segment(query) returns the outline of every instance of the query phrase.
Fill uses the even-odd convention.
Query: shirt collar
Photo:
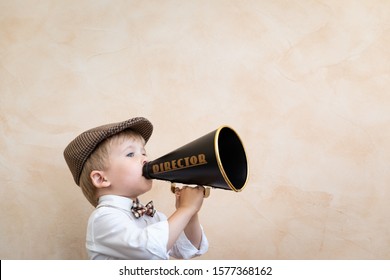
[[[104,205],[108,205],[113,206],[129,211],[133,205],[133,200],[129,198],[121,196],[115,195],[104,195],[99,198],[99,202],[98,207]]]

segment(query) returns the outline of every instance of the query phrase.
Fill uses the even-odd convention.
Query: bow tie
[[[145,214],[151,217],[153,217],[156,211],[154,208],[153,203],[153,201],[151,201],[145,206],[141,204],[137,197],[136,201],[133,201],[133,205],[131,208],[131,210],[135,218],[139,218]]]

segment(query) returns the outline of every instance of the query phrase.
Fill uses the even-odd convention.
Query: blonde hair
[[[82,170],[80,177],[80,186],[82,191],[84,195],[91,204],[95,207],[98,205],[97,189],[93,183],[90,175],[92,171],[97,170],[103,171],[108,169],[109,162],[109,157],[111,150],[112,145],[117,145],[122,143],[129,138],[142,141],[143,144],[146,144],[144,139],[138,132],[129,129],[121,132],[110,137],[101,142],[98,146],[89,157],[85,163]]]

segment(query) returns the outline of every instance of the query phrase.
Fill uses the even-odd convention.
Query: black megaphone
[[[238,192],[243,191],[248,179],[248,163],[244,147],[237,133],[231,128],[227,126],[223,126],[173,151],[155,160],[147,162],[143,168],[143,176],[149,179],[155,179],[169,181],[172,183],[193,184],[205,186]]]

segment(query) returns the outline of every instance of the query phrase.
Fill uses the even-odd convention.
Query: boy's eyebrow
[[[130,145],[126,145],[123,150],[123,152],[127,151],[129,149],[133,149],[136,147],[132,144],[128,144]],[[141,152],[145,153],[146,151],[144,147],[142,147],[141,150]]]
[[[134,145],[132,144],[128,145],[127,145],[123,148],[123,152],[129,149],[135,148],[134,147]]]

